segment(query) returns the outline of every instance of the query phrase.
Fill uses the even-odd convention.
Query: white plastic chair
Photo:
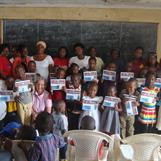
[[[128,137],[122,140],[123,143],[127,143],[127,144],[131,145],[134,151],[134,154],[133,161],[153,161],[153,154],[155,149],[160,145],[161,145],[161,136],[156,134],[152,134],[146,133],[145,134],[141,134]]]
[[[74,146],[69,145],[68,147],[68,151],[69,155],[67,156],[67,160],[72,161],[107,161],[107,157],[108,153],[110,153],[113,148],[113,139],[109,136],[103,133],[89,130],[73,130],[65,133],[64,136],[64,137],[69,139],[67,140],[72,140],[76,143],[75,144]],[[102,142],[104,140],[109,143],[109,147],[108,150],[104,151],[102,158],[99,158],[98,152],[99,148],[99,146]]]

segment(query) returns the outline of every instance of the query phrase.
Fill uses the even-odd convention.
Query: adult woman
[[[3,45],[2,43],[1,48],[0,54],[1,52],[0,57],[0,74],[1,78],[5,78],[10,75],[12,74],[12,65],[9,60],[7,56],[8,56],[9,52],[9,48],[8,45],[4,44]]]
[[[36,47],[37,51],[36,55],[32,56],[31,59],[32,61],[33,59],[36,63],[36,72],[38,73],[46,79],[47,79],[50,71],[52,71],[52,68],[54,64],[51,56],[47,55],[45,52],[46,47],[46,43],[43,41],[39,41],[38,43],[37,41]]]
[[[39,77],[35,84],[35,90],[33,94],[33,98],[32,111],[32,116],[34,121],[35,119],[39,113],[45,111],[49,113],[51,113],[52,106],[52,102],[50,94],[45,90],[45,84],[46,82],[44,78],[43,77]]]

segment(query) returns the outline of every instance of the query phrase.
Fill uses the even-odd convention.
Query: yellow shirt
[[[15,101],[10,101],[12,102],[8,102],[7,105],[7,112],[13,112],[17,111],[17,106]]]

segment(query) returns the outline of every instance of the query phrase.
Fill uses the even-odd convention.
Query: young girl
[[[123,110],[120,116],[121,130],[121,134],[122,138],[129,137],[127,136],[132,136],[134,133],[134,128],[135,116],[133,115],[129,115],[127,112],[126,105],[127,101],[132,101],[132,104],[137,107],[139,106],[139,92],[136,91],[137,85],[137,81],[133,78],[131,78],[127,83],[126,89],[122,90],[120,94],[120,96],[122,103],[122,108]]]
[[[66,110],[66,105],[64,101],[58,101],[55,108],[55,112],[52,113],[53,117],[55,124],[54,122],[53,130],[54,134],[56,134],[62,138],[63,138],[63,134],[67,131],[68,131],[68,120],[65,114]],[[67,147],[65,143],[65,146],[61,148],[60,149],[59,153],[60,152],[59,156],[60,154],[60,159],[66,159],[66,153],[65,155]]]
[[[37,116],[40,112],[45,111],[49,113],[51,113],[52,107],[52,102],[51,95],[45,90],[46,84],[45,78],[41,77],[36,81],[35,86],[35,91],[33,92],[32,99],[33,100],[32,103],[32,116],[33,120],[35,120]]]
[[[82,95],[81,93],[80,98],[80,100],[67,100],[66,99],[67,105],[68,119],[69,123],[69,130],[73,130],[78,129],[79,118],[82,111],[81,102],[81,100],[80,102]],[[68,84],[68,89],[75,89],[80,91],[80,93],[82,92],[81,89],[81,75],[79,74],[73,74],[71,77],[71,82],[72,83]]]
[[[117,75],[116,73],[116,77],[115,81],[105,80],[103,80],[103,84],[102,82],[100,89],[99,90],[99,95],[104,97],[105,95],[106,97],[107,91],[109,86],[113,85],[117,85]],[[107,70],[116,72],[117,68],[116,64],[112,62],[111,63],[110,62],[106,68]]]
[[[121,100],[120,101],[119,103],[119,97],[118,100],[115,104],[115,107],[108,107],[102,106],[103,112],[101,118],[101,131],[112,134],[120,134],[120,129],[119,112],[123,111],[122,110],[121,103],[120,104]],[[117,91],[115,86],[110,86],[107,91],[107,96],[113,97],[117,97]]]
[[[95,102],[95,108],[91,109],[87,110],[89,109],[83,110],[83,111],[81,115],[80,114],[79,126],[80,128],[80,123],[83,117],[87,115],[93,117],[95,119],[96,125],[96,130],[99,130],[100,128],[100,117],[99,106],[103,99],[104,98],[96,96],[97,94],[98,89],[98,85],[94,82],[90,84],[88,88],[87,95],[86,97],[84,93],[84,95],[82,99],[83,101],[86,100],[90,99],[91,101]]]
[[[141,106],[141,111],[139,116],[140,128],[140,132],[143,133],[149,133],[153,132],[155,124],[156,124],[156,98],[154,98],[153,102],[149,103],[142,103]],[[146,91],[157,95],[159,91],[159,88],[155,87],[154,84],[156,80],[156,74],[152,72],[148,72],[146,76],[146,80],[145,87],[142,87],[141,91]]]
[[[68,55],[68,51],[66,47],[61,47],[58,49],[58,53],[56,57],[54,58],[53,59],[54,63],[54,67],[59,67],[64,69],[67,70],[69,64],[69,60],[67,56]]]
[[[28,66],[28,72],[31,73],[36,73],[36,62],[32,60],[33,61],[29,61]]]
[[[146,65],[148,69],[149,72],[156,72],[158,68],[157,55],[157,54],[153,52],[151,53],[150,54],[148,58],[147,64]]]
[[[65,100],[65,93],[63,89],[61,90],[52,91],[52,100],[55,102],[61,100]],[[56,75],[56,79],[65,79],[66,72],[63,68],[59,68],[57,71]]]
[[[32,101],[31,88],[29,84],[28,89],[29,87],[30,91],[26,92],[19,93],[17,90],[18,94],[16,98],[17,108],[17,110],[18,114],[22,123],[22,124],[29,125],[30,125],[31,118],[32,108]],[[16,79],[15,83],[21,81],[27,80],[24,67],[22,65],[18,65],[15,70],[16,75],[17,77],[17,81]]]
[[[79,67],[77,64],[74,63],[72,64],[71,65],[68,72],[69,72],[69,74],[66,78],[67,84],[70,83],[71,83],[71,75],[76,74],[78,74],[80,72]]]

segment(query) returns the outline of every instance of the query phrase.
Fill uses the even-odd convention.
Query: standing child
[[[96,125],[96,130],[99,130],[100,128],[100,117],[99,106],[103,99],[104,98],[96,96],[97,94],[98,89],[98,85],[94,82],[90,84],[87,91],[87,96],[83,96],[83,101],[86,100],[90,100],[95,103],[94,106],[94,108],[83,110],[82,114],[80,116],[80,121],[81,123],[81,121],[83,117],[88,115],[89,116],[93,117],[95,119]],[[79,122],[79,124],[80,127],[80,123]]]
[[[60,148],[64,146],[65,144],[62,138],[54,134],[52,134],[53,128],[53,119],[52,115],[47,112],[41,112],[36,119],[36,127],[39,133],[39,136],[37,137],[35,142],[33,146],[28,151],[25,145],[26,144],[21,143],[21,147],[29,161],[54,161],[56,160],[57,148]]]
[[[141,133],[150,133],[154,131],[154,127],[156,123],[156,99],[155,97],[151,103],[147,103],[145,102],[141,104],[141,111],[139,116],[140,130]],[[144,87],[140,90],[145,91],[146,91],[151,93],[155,95],[157,95],[159,92],[159,88],[155,87],[154,84],[156,80],[156,74],[152,72],[148,72],[146,76],[146,80],[145,87]]]
[[[81,102],[81,98],[82,96],[81,91],[82,93],[81,88],[81,75],[79,74],[73,74],[71,77],[71,82],[72,83],[68,84],[68,89],[72,89],[79,90],[80,92],[80,100],[66,100],[67,104],[68,117],[69,123],[69,130],[73,130],[78,129],[79,118],[82,111]]]
[[[52,100],[55,102],[61,100],[65,100],[65,91],[64,93],[63,89],[60,90],[52,91]],[[62,68],[58,68],[56,75],[56,79],[65,79],[66,71]]]
[[[123,111],[122,110],[121,103],[120,104],[121,100],[120,101],[118,97],[118,101],[115,103],[114,107],[108,107],[102,106],[103,110],[102,116],[101,119],[101,131],[112,134],[120,134],[120,129],[119,112]],[[107,91],[107,96],[114,97],[116,98],[117,96],[117,91],[115,86],[110,86]]]
[[[137,87],[137,82],[134,78],[130,78],[128,82],[127,83],[126,89],[122,90],[120,94],[120,97],[122,101],[122,108],[123,110],[120,116],[121,130],[121,134],[123,139],[124,138],[128,136],[132,136],[134,133],[134,127],[135,117],[136,116],[127,114],[126,104],[128,100],[129,102],[133,97],[132,103],[133,105],[138,107],[139,105],[139,92],[136,91]]]
[[[117,73],[116,73],[116,77],[114,81],[110,80],[103,80],[103,83],[101,84],[101,88],[99,88],[99,95],[104,97],[105,95],[106,97],[107,91],[109,86],[113,85],[117,86]],[[107,70],[111,71],[116,72],[117,69],[117,67],[115,63],[111,62],[111,64],[110,62],[106,68],[106,70]]]
[[[67,130],[68,132],[68,120],[65,114],[66,110],[66,105],[64,101],[62,100],[63,101],[58,101],[55,108],[55,112],[53,114],[53,118],[55,123],[54,126],[53,130],[54,134],[56,134],[62,138],[63,140],[63,135]],[[59,152],[60,159],[66,159],[66,152],[67,146],[66,144],[61,148],[60,148]]]
[[[19,93],[17,97],[16,96],[17,110],[18,114],[22,123],[22,124],[29,125],[30,125],[31,118],[32,108],[32,98],[31,91],[26,91],[28,92]],[[17,81],[16,79],[15,83],[21,81],[27,80],[24,67],[22,65],[18,65],[15,70],[17,78]],[[30,88],[29,85],[28,88]]]

